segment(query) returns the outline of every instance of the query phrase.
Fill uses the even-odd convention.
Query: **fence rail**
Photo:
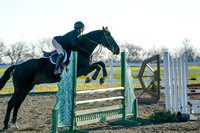
[[[106,67],[109,67],[108,75],[110,75],[109,79],[106,80],[107,84],[109,81],[110,85],[110,88],[113,88],[113,84],[116,82],[121,82],[121,80],[119,79],[114,79],[113,76],[115,74],[121,74],[121,72],[119,71],[114,71],[113,67],[121,67],[121,64],[119,63],[106,63]],[[129,67],[141,67],[142,63],[128,63]],[[149,68],[147,68],[147,72],[144,72],[144,75],[150,76],[153,75],[153,74]],[[193,66],[197,65],[200,66],[200,62],[189,62],[188,64],[189,66]],[[12,65],[0,65],[0,69],[6,69],[10,66]],[[36,86],[56,85],[58,84],[56,83],[49,83],[47,84],[41,84]],[[200,70],[190,70],[187,72],[192,73],[200,73]],[[132,75],[137,77],[138,73],[139,72],[133,72],[131,73]],[[77,81],[78,85],[79,84],[85,83],[85,81],[81,80]],[[156,67],[157,65],[156,63],[152,63],[152,65],[150,62],[150,66],[152,67]],[[149,76],[147,80],[144,80],[145,83],[150,83],[150,78]],[[4,86],[10,87],[8,86],[13,86],[13,84],[12,83],[8,83]],[[134,84],[135,83],[139,83],[139,80],[137,79],[133,79]],[[164,82],[164,78],[161,78],[161,86]],[[91,82],[93,83],[97,83],[100,81],[96,80],[94,81]],[[164,75],[164,71],[162,71],[161,70],[160,75]],[[160,67],[164,67],[164,64],[162,63],[161,62]],[[35,88],[31,91],[34,92],[35,92]],[[91,72],[90,75],[91,75],[95,72]],[[0,74],[0,78],[2,75],[3,74]],[[102,72],[98,73],[101,74],[102,74]],[[197,76],[196,78],[198,78]]]

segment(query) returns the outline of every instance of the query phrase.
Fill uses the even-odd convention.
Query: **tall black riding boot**
[[[62,55],[64,54],[59,54],[56,60],[56,66],[54,72],[55,75],[60,74],[62,71],[61,66],[60,66],[62,61],[63,61],[64,56]]]

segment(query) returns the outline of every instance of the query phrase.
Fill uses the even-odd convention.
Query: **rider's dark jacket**
[[[73,47],[74,47],[80,43],[81,39],[81,37],[79,37],[80,33],[78,30],[73,30],[69,32],[64,35],[60,36],[57,36],[53,38],[61,45],[63,49],[67,50],[68,49],[73,49]]]

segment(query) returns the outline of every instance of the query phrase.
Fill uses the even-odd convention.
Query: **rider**
[[[55,76],[56,74],[60,74],[62,71],[61,67],[60,66],[61,62],[63,61],[64,55],[63,49],[70,49],[71,51],[72,47],[74,47],[81,42],[82,38],[81,33],[83,33],[85,27],[83,23],[81,21],[77,21],[74,25],[74,30],[71,31],[62,36],[57,36],[53,38],[52,43],[54,47],[58,53],[58,56],[56,60],[56,66],[54,72]]]

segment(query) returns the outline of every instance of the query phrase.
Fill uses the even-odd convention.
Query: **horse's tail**
[[[0,79],[0,90],[4,87],[6,83],[10,78],[12,75],[13,69],[15,69],[16,65],[12,65],[14,66],[11,66],[5,71],[3,75]]]

